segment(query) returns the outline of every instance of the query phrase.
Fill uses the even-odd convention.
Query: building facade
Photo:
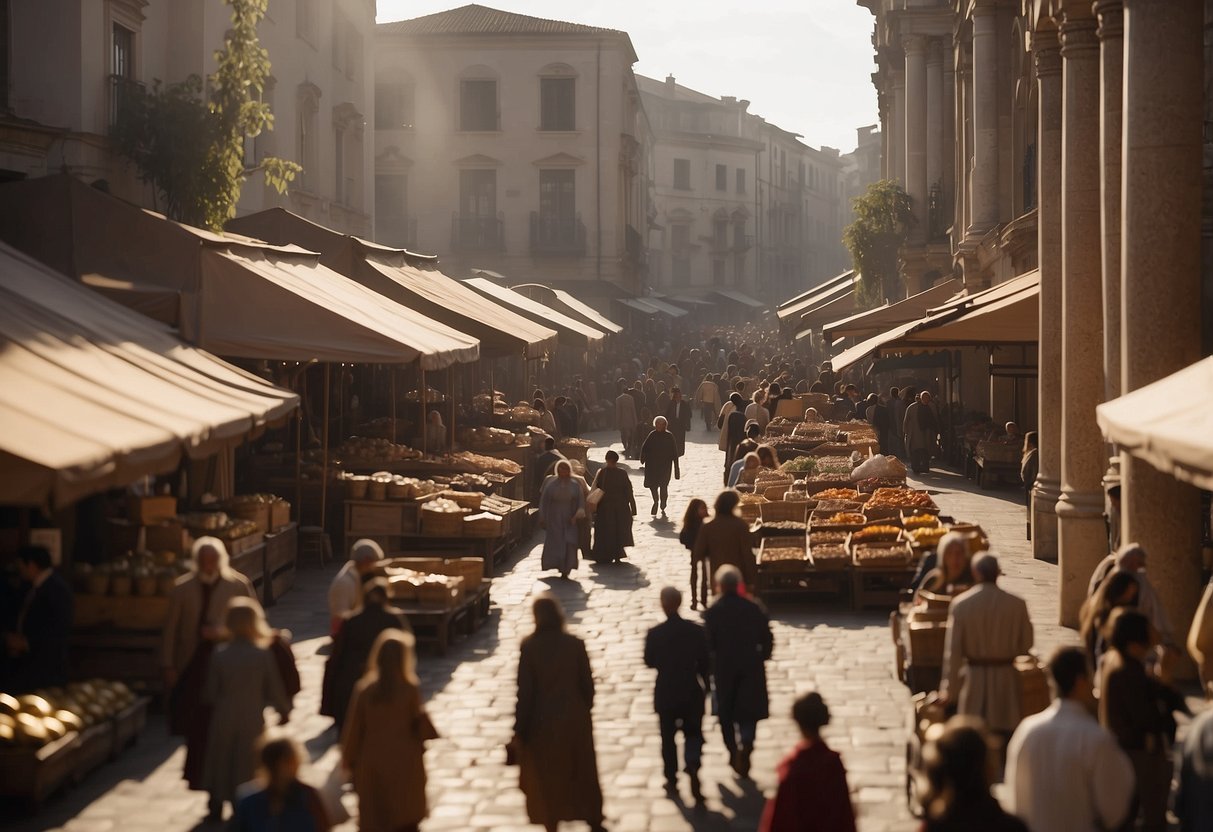
[[[960,277],[971,291],[1035,270],[1039,272],[1038,418],[1040,471],[1032,495],[1033,541],[1037,556],[1060,562],[1060,620],[1074,625],[1090,573],[1109,548],[1104,522],[1104,487],[1114,481],[1122,483],[1121,540],[1140,542],[1151,554],[1150,575],[1179,634],[1186,631],[1202,586],[1200,496],[1195,489],[1105,445],[1096,421],[1095,406],[1161,378],[1199,359],[1213,316],[1212,223],[1213,150],[1207,124],[1213,45],[1205,43],[1213,16],[1209,0],[983,0],[959,4],[942,0],[861,0],[873,13],[885,175],[902,183],[914,201],[917,229],[902,253],[903,271],[911,292],[942,275]]]
[[[222,3],[163,0],[40,0],[36,3],[4,3],[0,12],[7,15],[2,44],[8,76],[0,106],[0,176],[17,178],[67,170],[89,181],[104,179],[115,194],[155,209],[155,195],[139,182],[132,167],[110,151],[107,135],[129,86],[182,81],[190,75],[204,76],[214,71],[214,57],[230,24],[230,9]],[[299,162],[305,170],[286,196],[266,187],[256,172],[247,181],[238,209],[242,213],[280,205],[344,232],[370,234],[373,197],[371,135],[365,126],[372,113],[370,85],[375,3],[371,0],[270,0],[268,12],[258,31],[271,63],[271,81],[264,94],[274,113],[276,127],[246,144],[248,167],[269,154]]]
[[[877,124],[857,128],[857,142],[855,150],[843,155],[843,227],[854,221],[853,200],[863,195],[869,186],[885,177],[882,166],[883,152],[883,136]]]
[[[798,135],[782,130],[749,111],[749,102],[729,96],[716,98],[678,84],[672,75],[661,81],[640,76],[638,82],[653,129],[655,227],[650,235],[650,275],[653,286],[666,293],[701,293],[715,288],[739,290],[772,301],[794,294],[846,268],[846,257],[841,245],[841,160],[837,150],[805,146]]]
[[[472,5],[420,18],[381,24],[377,31],[375,148],[376,240],[438,254],[455,274],[479,268],[504,275],[514,282],[536,282],[573,290],[590,299],[615,293],[642,294],[646,284],[644,238],[649,222],[649,130],[632,70],[636,56],[626,32],[547,20]]]

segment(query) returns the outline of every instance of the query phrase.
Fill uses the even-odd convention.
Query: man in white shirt
[[[1114,737],[1099,724],[1092,712],[1095,701],[1087,656],[1080,648],[1066,647],[1058,649],[1049,661],[1049,671],[1054,683],[1056,698],[1048,709],[1025,719],[1012,736],[1007,753],[1006,782],[1011,811],[1036,832],[1092,832],[1119,828],[1128,813],[1135,788],[1134,768]]]
[[[373,540],[364,538],[355,542],[351,548],[350,558],[331,582],[328,598],[332,634],[336,634],[345,615],[361,607],[362,601],[362,585],[364,577],[375,569],[378,562],[384,559],[383,549]]]

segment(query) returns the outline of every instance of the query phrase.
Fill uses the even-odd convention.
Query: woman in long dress
[[[387,630],[380,635],[372,651],[366,674],[356,687],[341,741],[343,763],[349,771],[359,802],[359,827],[362,832],[416,832],[420,823],[428,814],[423,743],[438,736],[423,706],[417,675],[413,635],[399,630]]]
[[[603,494],[594,511],[594,531],[593,560],[602,563],[611,563],[626,557],[625,548],[634,545],[632,525],[637,509],[631,482],[627,472],[618,467],[619,454],[609,449],[605,455],[606,465],[596,473],[592,488],[601,490]]]
[[[266,624],[260,606],[252,599],[240,597],[231,600],[226,614],[225,625],[233,640],[214,651],[203,699],[213,707],[203,773],[203,786],[210,794],[210,820],[222,820],[223,803],[235,801],[237,787],[253,779],[256,759],[255,747],[265,729],[264,710],[271,706],[280,714],[280,724],[285,723],[292,707],[284,688],[279,668],[269,648],[272,634]]]
[[[906,409],[903,426],[903,431],[912,469],[917,473],[925,473],[929,471],[931,458],[937,448],[939,429],[938,420],[931,404],[932,398],[929,392],[923,391],[916,402],[909,405]]]
[[[594,682],[584,641],[566,632],[563,612],[557,600],[546,593],[534,599],[535,632],[522,641],[518,673],[518,693],[514,741],[520,767],[520,786],[525,795],[529,821],[553,832],[562,821],[586,820],[594,831],[602,829],[603,801],[599,780],[593,738],[591,713],[594,695]]]
[[[542,570],[558,570],[563,578],[567,579],[569,572],[576,568],[578,560],[579,533],[577,523],[578,515],[584,516],[585,503],[581,485],[572,479],[572,468],[568,460],[561,460],[555,467],[556,475],[545,482],[541,491],[539,505],[539,520],[546,533],[542,551],[541,566]]]

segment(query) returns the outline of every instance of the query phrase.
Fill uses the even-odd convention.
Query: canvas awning
[[[842,273],[807,291],[784,302],[777,307],[776,314],[782,328],[789,332],[798,332],[801,328],[801,319],[804,314],[846,295],[853,293],[857,275],[853,270]]]
[[[646,296],[642,298],[638,298],[641,302],[655,308],[659,312],[668,316],[668,317],[677,319],[689,314],[687,310],[655,297],[650,296]]]
[[[901,323],[922,318],[929,309],[949,299],[962,289],[962,283],[955,279],[948,279],[921,292],[904,299],[824,324],[822,330],[826,340],[830,342],[842,337],[857,337],[864,338],[881,333]]]
[[[483,277],[473,277],[462,282],[487,298],[507,306],[523,316],[556,330],[560,341],[578,348],[585,349],[600,345],[604,335],[601,331],[568,316],[552,308]]]
[[[664,314],[655,306],[650,304],[647,299],[618,297],[612,300],[631,310],[647,317],[651,317],[660,314]]]
[[[0,237],[62,273],[77,278],[88,273],[181,293],[180,333],[184,339],[213,352],[245,358],[370,363],[420,363],[426,369],[441,369],[453,363],[477,360],[480,345],[473,338],[392,301],[321,265],[318,255],[295,246],[276,246],[231,234],[220,235],[170,221],[109,196],[65,174],[0,186]]]
[[[228,223],[229,230],[279,245],[294,244],[319,253],[322,264],[396,302],[479,340],[483,357],[521,356],[527,358],[539,358],[556,346],[557,333],[487,298],[438,270],[435,258],[380,245],[335,231],[279,207],[234,219]]]
[[[1166,473],[1203,489],[1213,489],[1213,357],[1208,357],[1164,378],[1096,407],[1097,420],[1106,440]]]
[[[689,305],[697,307],[702,306],[712,306],[717,305],[713,302],[703,298],[680,294],[680,295],[669,296],[667,299],[677,304]]]
[[[758,300],[738,291],[729,289],[714,289],[713,293],[728,300],[753,310],[765,310],[769,304]]]
[[[93,292],[0,243],[0,398],[0,504],[59,507],[92,493],[129,484],[143,476],[172,471],[184,457],[201,458],[241,443],[252,433],[294,411],[299,397],[177,340],[162,326]]]
[[[623,331],[623,327],[604,316],[592,307],[584,303],[566,291],[539,284],[530,283],[514,285],[513,290],[553,307],[573,318],[609,334],[617,334]]]
[[[798,327],[799,331],[798,336],[820,330],[825,323],[848,315],[856,309],[856,301],[855,292],[851,290],[831,298],[822,304],[802,313]]]

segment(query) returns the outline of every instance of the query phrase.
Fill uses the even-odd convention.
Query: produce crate
[[[807,546],[805,538],[791,538],[783,537],[764,539],[761,544],[758,565],[761,570],[768,570],[784,572],[803,572],[809,565]],[[771,559],[773,552],[789,551],[790,550],[799,551],[800,558],[792,558],[778,557],[778,559]]]
[[[190,549],[192,542],[192,537],[189,532],[179,520],[174,519],[147,525],[144,530],[145,540],[144,545],[147,550],[156,553],[167,551],[172,552],[179,556],[184,556]]]
[[[386,534],[391,535],[415,532],[416,526],[406,528],[406,515],[403,509],[404,504],[396,504],[368,501],[347,501],[347,536]]]
[[[827,523],[827,519],[841,512],[824,510],[819,507],[811,512],[809,522],[811,530],[855,531],[863,528],[867,521],[866,515],[855,512],[844,512],[858,514],[855,523]]]
[[[148,525],[157,521],[176,518],[177,512],[177,498],[171,495],[139,496],[129,495],[128,500],[128,518],[137,525]]]
[[[924,668],[942,668],[944,648],[947,630],[947,622],[909,620],[905,623],[904,628],[906,635],[905,643],[907,664]]]
[[[136,698],[132,704],[115,714],[112,720],[114,727],[114,742],[111,758],[117,757],[123,750],[137,742],[139,736],[146,724],[148,707],[151,700],[145,696]]]
[[[484,495],[479,492],[465,492],[449,490],[445,490],[435,495],[439,498],[443,498],[448,499],[454,502],[462,508],[469,509],[473,511],[480,511]]]
[[[111,719],[86,728],[79,733],[78,742],[71,760],[71,775],[74,782],[79,782],[97,768],[109,760],[115,745],[115,724]]]
[[[112,607],[111,622],[115,628],[125,630],[161,630],[167,618],[169,599],[165,597],[130,597],[116,600],[122,601]]]
[[[423,535],[439,537],[461,537],[463,532],[464,518],[471,514],[470,510],[465,509],[457,512],[443,512],[426,510],[423,508],[420,513],[421,517],[421,531]]]
[[[482,513],[465,517],[462,524],[462,535],[470,537],[495,538],[504,536],[505,526],[504,519],[494,514]]]
[[[235,538],[222,538],[228,550],[229,555],[234,558],[244,553],[249,552],[262,545],[264,538],[264,532],[259,531],[254,533]]]
[[[263,533],[275,532],[290,523],[291,504],[283,499],[270,502],[237,501],[227,504],[225,512],[231,516],[254,522]]]
[[[0,795],[25,800],[36,806],[72,778],[74,771],[75,753],[80,741],[80,733],[72,731],[62,738],[39,748],[23,747],[0,748]]]
[[[807,506],[805,502],[797,502],[781,501],[779,502],[767,502],[759,505],[760,517],[763,522],[786,521],[805,522],[807,518]]]
[[[860,543],[851,545],[855,568],[860,570],[873,569],[903,569],[909,566],[912,560],[912,553],[909,546],[905,542],[895,541],[893,542],[878,542]],[[860,558],[860,550],[878,553],[875,557]]]

